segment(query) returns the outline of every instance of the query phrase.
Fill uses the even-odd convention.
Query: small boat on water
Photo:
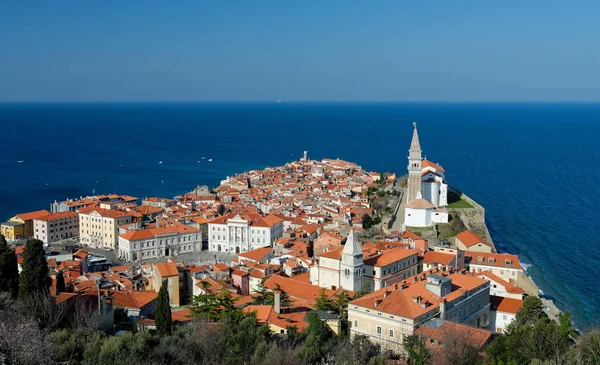
[[[207,158],[203,157],[201,157],[202,160],[203,158],[203,160]]]
[[[211,158],[207,160],[209,161],[207,162],[211,162],[214,160]]]
[[[159,164],[163,164],[163,161],[159,161]]]
[[[26,161],[22,160],[18,160],[20,161],[17,161],[17,163],[23,163]]]

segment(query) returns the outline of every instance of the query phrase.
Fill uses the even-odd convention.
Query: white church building
[[[370,290],[378,290],[391,284],[418,274],[418,259],[416,251],[402,248],[393,248],[385,251],[377,250],[364,251],[354,231],[351,229],[345,244],[342,248],[323,253],[318,256],[318,261],[310,269],[310,284],[334,290],[341,288],[351,291],[361,290],[364,284],[368,284]]]
[[[426,227],[436,223],[448,223],[448,212],[439,208],[448,205],[448,185],[445,179],[446,172],[440,165],[422,158],[422,153],[417,128],[415,123],[408,159],[408,167],[407,202],[405,206],[405,225],[412,227]]]

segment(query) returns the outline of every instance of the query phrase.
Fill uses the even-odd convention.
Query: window
[[[376,331],[377,335],[380,336],[382,335],[382,328],[381,326],[377,326]]]
[[[392,337],[393,339],[394,335],[394,331],[395,330],[391,329],[389,331],[389,337]]]
[[[354,320],[354,327],[357,328],[358,326],[358,320]]]

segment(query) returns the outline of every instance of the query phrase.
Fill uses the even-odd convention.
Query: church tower
[[[344,289],[351,291],[356,291],[361,289],[363,284],[363,254],[360,242],[356,236],[353,229],[351,229],[346,241],[342,254],[340,270],[340,286]]]
[[[413,123],[414,129],[413,135],[409,151],[408,162],[408,177],[407,202],[417,197],[417,193],[421,191],[422,156],[422,152],[421,149],[417,130],[416,123]]]

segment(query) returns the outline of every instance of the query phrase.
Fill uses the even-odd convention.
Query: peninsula
[[[423,158],[416,123],[408,154],[407,174],[369,172],[352,162],[335,159],[311,160],[306,151],[301,159],[281,166],[249,171],[225,178],[215,190],[202,185],[177,197],[146,197],[142,199],[127,195],[97,195],[52,202],[49,209],[17,214],[0,225],[0,232],[14,248],[21,273],[28,265],[26,252],[31,244],[43,247],[50,283],[49,292],[56,303],[74,303],[82,297],[94,297],[94,309],[103,314],[96,327],[107,330],[126,325],[137,330],[159,329],[162,318],[156,311],[166,284],[171,322],[185,327],[199,316],[215,321],[223,304],[207,309],[208,301],[230,299],[230,306],[246,314],[254,313],[258,325],[265,325],[274,336],[308,332],[315,316],[332,335],[362,338],[399,357],[411,355],[406,346],[408,338],[425,338],[428,347],[442,346],[447,331],[465,333],[475,351],[480,352],[515,321],[527,298],[539,295],[516,255],[497,252],[486,226],[484,207],[448,183],[446,170],[438,163]],[[560,312],[548,301],[546,315],[556,319]]]

